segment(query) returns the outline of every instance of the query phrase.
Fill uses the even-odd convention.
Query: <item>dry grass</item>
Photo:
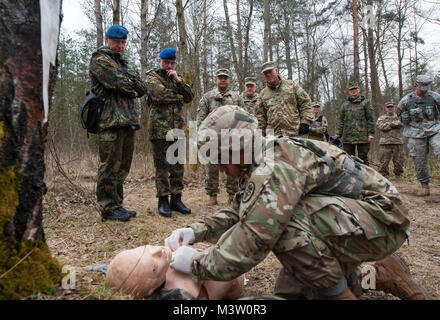
[[[97,157],[89,155],[81,155],[81,159],[73,161],[64,161],[62,166],[70,182],[59,171],[51,158],[47,159],[46,181],[48,189],[44,202],[44,225],[47,242],[54,256],[64,265],[76,267],[76,290],[70,291],[61,290],[54,298],[40,295],[33,298],[42,299],[130,299],[130,297],[106,289],[104,276],[82,270],[81,267],[97,264],[109,263],[116,254],[123,250],[147,244],[162,245],[164,240],[174,229],[185,226],[221,208],[228,201],[223,183],[218,206],[210,207],[205,204],[206,197],[203,186],[203,173],[201,167],[195,172],[186,167],[183,200],[193,211],[192,215],[186,216],[174,212],[172,219],[165,219],[157,214],[157,201],[155,194],[153,160],[147,156],[135,156],[131,172],[126,182],[124,206],[137,211],[137,217],[125,223],[109,221],[101,222],[95,201]],[[411,210],[411,245],[404,244],[399,250],[406,259],[416,280],[423,284],[431,295],[437,300],[440,296],[440,212],[437,203],[432,202],[428,203],[421,199],[414,197],[414,188],[419,186],[410,174],[398,180],[392,179],[402,193],[405,202]],[[262,263],[246,274],[249,282],[245,289],[245,295],[268,293],[272,292],[277,270],[281,267],[274,255],[270,254]],[[432,185],[432,200],[440,198],[440,180],[437,176]],[[363,299],[395,299],[381,293],[369,292]],[[199,248],[207,248],[207,243],[195,245]]]

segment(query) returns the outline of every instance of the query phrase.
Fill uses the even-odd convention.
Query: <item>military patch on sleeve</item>
[[[254,193],[256,188],[255,189],[255,184],[252,180],[251,182],[249,182],[245,190],[244,191],[242,198],[242,202],[245,203],[247,203],[252,197]]]
[[[95,59],[98,60],[103,59],[103,56],[99,56]]]

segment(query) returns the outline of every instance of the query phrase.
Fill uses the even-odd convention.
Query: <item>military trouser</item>
[[[414,165],[417,179],[421,182],[426,183],[430,183],[430,175],[428,163],[428,158],[429,146],[431,146],[432,150],[440,166],[440,133],[436,134],[426,138],[408,138],[408,143],[409,155],[413,160]]]
[[[292,248],[274,252],[283,266],[278,275],[273,294],[293,299],[298,296],[309,299],[315,299],[323,295],[328,288],[335,287],[341,280],[350,276],[362,262],[379,260],[395,252],[403,243],[407,237],[406,231],[400,227],[387,224],[374,217],[382,217],[396,214],[394,206],[393,213],[384,209],[386,200],[380,196],[373,196],[363,201],[346,198],[315,195],[310,195],[305,198],[295,207],[292,220],[288,225],[288,229],[278,241],[289,243]]]
[[[343,143],[343,145],[342,149],[351,155],[356,156],[356,148],[358,153],[357,157],[361,159],[364,163],[364,164],[369,165],[368,155],[370,147],[370,143],[361,143],[355,144]]]
[[[168,147],[174,143],[174,141],[167,141],[164,139],[159,140],[151,140],[153,148],[153,152],[154,162],[156,173],[155,177],[156,191],[156,195],[158,198],[164,196],[181,194],[184,188],[183,182],[184,172],[184,168],[183,164],[178,163],[174,164],[169,164],[166,158],[166,154]]]
[[[205,189],[208,195],[212,196],[219,194],[219,169],[217,164],[209,164],[205,166]],[[228,176],[226,176],[226,190],[228,194],[233,195],[239,191],[239,179],[235,179]]]
[[[403,149],[403,145],[399,144],[387,144],[385,145],[380,145],[379,149],[380,157],[380,167],[379,172],[385,176],[389,175],[389,171],[388,167],[391,160],[392,159],[394,167],[394,173],[397,177],[403,173],[404,154]]]
[[[129,173],[131,165],[134,150],[135,132],[131,127],[117,127],[100,131],[98,135],[99,139],[99,163],[97,187],[96,193],[98,202],[102,213],[107,213],[121,206],[123,201],[123,183]]]

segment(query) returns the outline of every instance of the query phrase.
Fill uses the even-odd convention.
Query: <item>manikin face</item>
[[[147,245],[133,249],[123,251],[114,258],[109,265],[106,277],[106,285],[115,289],[120,290],[126,294],[130,294],[135,298],[140,298],[150,296],[161,284],[165,282],[166,274],[170,264],[172,255],[172,251],[168,247]]]
[[[120,54],[121,54],[124,52],[126,44],[127,39],[120,39],[108,38],[106,35],[105,39],[107,43],[107,45],[111,50]]]
[[[278,70],[279,72],[278,68],[274,68],[274,69],[267,70],[263,72],[263,74],[268,84],[276,85],[279,83]]]
[[[253,97],[256,91],[257,87],[257,86],[251,83],[247,84],[246,84],[245,88],[245,92],[246,96],[251,97]]]
[[[227,91],[228,88],[230,84],[230,77],[223,75],[219,75],[221,76],[216,77],[216,83],[219,90],[219,91],[223,92]]]

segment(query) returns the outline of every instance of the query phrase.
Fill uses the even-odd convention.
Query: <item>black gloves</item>
[[[305,134],[307,134],[309,131],[309,125],[304,123],[302,123],[300,124],[299,133],[300,135]]]

